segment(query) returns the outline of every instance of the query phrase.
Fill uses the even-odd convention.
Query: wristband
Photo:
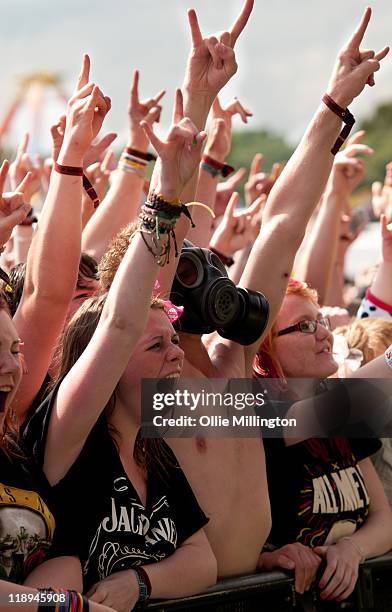
[[[351,112],[350,112],[348,108],[345,109],[338,105],[328,94],[324,94],[322,100],[327,107],[342,120],[345,124],[336,141],[332,149],[331,148],[331,152],[334,156],[338,152],[350,133],[352,128],[355,123],[355,119]]]
[[[94,188],[89,180],[85,174],[83,174],[83,186],[87,194],[92,201],[95,209],[97,208],[100,202],[100,201],[96,192]]]
[[[392,369],[392,345],[390,345],[386,350],[384,354],[385,360],[388,366],[388,367]]]
[[[230,267],[235,263],[233,258],[226,256],[221,253],[212,247],[210,245],[209,250],[212,252],[220,259],[225,266]]]
[[[87,194],[93,202],[95,210],[97,208],[100,202],[96,192],[94,188],[89,180],[83,171],[83,167],[78,167],[61,165],[55,162],[54,167],[55,171],[61,174],[73,176],[79,176],[83,177],[83,186]]]
[[[202,159],[202,163],[205,170],[210,171],[209,169],[204,166],[209,167],[217,172],[216,177],[219,173],[223,178],[230,176],[235,170],[235,168],[225,163],[218,162],[214,159],[206,154],[203,154]]]
[[[139,588],[139,597],[138,602],[146,602],[150,598],[151,594],[151,583],[148,575],[143,567],[137,567],[132,568],[136,575],[137,580]]]
[[[56,162],[55,161],[54,166],[55,171],[61,174],[67,175],[78,176],[83,176],[83,167],[78,167],[61,165]]]
[[[127,154],[134,156],[147,162],[156,161],[157,157],[154,154],[150,153],[145,153],[131,147],[126,147],[125,150]]]

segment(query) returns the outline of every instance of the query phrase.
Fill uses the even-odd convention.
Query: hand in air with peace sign
[[[364,49],[361,46],[365,33],[371,17],[372,11],[369,6],[365,11],[358,26],[347,43],[339,52],[327,91],[336,103],[345,108],[362,92],[366,84],[374,86],[374,73],[380,69],[380,61],[385,58],[389,51],[389,47],[385,47],[376,53],[374,50]]]
[[[192,46],[185,77],[184,88],[203,94],[209,94],[214,98],[237,71],[237,66],[234,49],[236,42],[247,24],[253,8],[254,0],[245,0],[241,11],[230,30],[204,38],[200,29],[196,13],[192,8],[188,12],[188,17],[192,41]]]

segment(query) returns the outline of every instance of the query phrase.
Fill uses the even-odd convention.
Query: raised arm
[[[161,233],[158,238],[154,232],[146,233],[146,227],[141,220],[141,230],[135,234],[117,272],[106,299],[95,332],[83,353],[61,383],[51,415],[45,451],[44,470],[50,482],[55,483],[66,473],[77,457],[92,427],[105,407],[128,363],[135,345],[143,331],[147,320],[152,292],[159,268],[159,254],[166,246],[167,234]],[[142,124],[159,155],[156,189],[169,201],[176,199],[200,160],[201,148],[205,134],[199,133],[191,121],[183,116],[182,95],[177,90],[173,125],[165,141],[158,140],[147,121]],[[196,138],[196,145],[192,144]]]
[[[358,154],[372,154],[374,150],[358,142],[358,136],[354,135],[347,147],[341,152],[336,155],[331,174],[326,187],[316,221],[313,227],[299,266],[296,272],[298,278],[305,281],[317,290],[320,304],[324,305],[331,280],[333,267],[336,260],[338,246],[341,216],[345,207],[349,207],[349,197],[365,175],[365,160],[353,157]]]
[[[123,153],[116,172],[114,173],[112,185],[106,197],[83,231],[82,244],[82,249],[92,256],[98,262],[106,251],[110,242],[124,226],[137,218],[146,172],[145,163],[142,156],[146,156],[149,142],[139,122],[145,121],[151,126],[160,119],[161,110],[160,101],[166,92],[162,90],[153,97],[142,101],[139,100],[139,71],[135,69],[129,98],[128,115],[128,133],[127,148],[134,151],[133,158],[140,156],[140,163],[129,164],[127,149]]]
[[[204,39],[200,29],[196,13],[193,9],[188,11],[188,18],[191,36],[191,51],[189,56],[182,89],[184,100],[184,112],[193,122],[199,130],[204,130],[209,112],[215,98],[237,71],[237,66],[234,49],[236,43],[247,23],[253,8],[254,0],[245,0],[241,11],[230,30]],[[169,293],[171,288],[176,268],[178,262],[173,262],[159,277],[161,287],[163,292]],[[181,198],[183,202],[192,202],[195,198],[198,174],[196,169],[182,193]],[[190,227],[189,220],[182,219],[177,226],[177,237],[179,250]]]
[[[40,222],[29,251],[25,283],[22,298],[14,318],[17,330],[24,342],[24,349],[26,360],[29,365],[29,373],[24,376],[20,385],[15,399],[14,408],[20,418],[26,413],[47,374],[57,340],[62,330],[69,305],[75,288],[80,257],[82,176],[68,175],[53,170]],[[65,133],[58,160],[60,166],[82,167],[84,155],[92,140],[97,134],[110,107],[110,102],[93,83],[88,83],[89,61],[86,55],[78,84],[78,88],[68,104]]]
[[[308,221],[314,208],[322,195],[333,163],[332,149],[341,129],[341,119],[323,103],[321,103],[302,140],[271,192],[264,211],[262,228],[242,277],[241,285],[251,289],[261,291],[267,296],[270,306],[270,318],[266,333],[275,320],[286,290],[288,279],[291,273],[295,255],[302,241]],[[340,52],[327,91],[328,95],[344,110],[362,91],[367,83],[372,83],[374,72],[380,68],[380,62],[389,51],[387,47],[376,54],[372,51],[361,51],[360,46],[371,15],[371,9],[367,8],[359,25],[344,48]],[[257,348],[255,344],[247,354],[247,363],[251,362],[250,354]]]
[[[196,201],[206,204],[215,212],[216,197],[219,178],[229,176],[234,170],[224,163],[230,152],[232,136],[232,119],[237,113],[245,124],[252,113],[242,106],[239,100],[235,98],[227,107],[222,108],[217,95],[213,105],[213,121],[201,163],[196,193]],[[195,245],[208,248],[212,232],[213,220],[210,214],[206,209],[199,207],[194,210],[194,222],[196,227],[189,230],[188,237]]]

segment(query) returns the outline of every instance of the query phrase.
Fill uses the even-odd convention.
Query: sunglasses
[[[299,331],[299,332],[307,334],[312,334],[316,332],[318,324],[331,332],[331,325],[330,321],[328,317],[324,317],[317,320],[307,320],[301,321],[295,324],[283,329],[279,331],[274,334],[276,336],[280,336]]]

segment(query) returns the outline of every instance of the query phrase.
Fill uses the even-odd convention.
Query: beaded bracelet
[[[386,350],[384,354],[385,360],[387,365],[392,369],[392,345],[390,345]]]

